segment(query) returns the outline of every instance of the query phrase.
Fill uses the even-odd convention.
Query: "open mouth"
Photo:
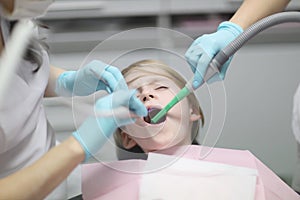
[[[155,108],[152,108],[148,109],[148,114],[145,118],[144,116],[144,121],[150,124],[158,124],[164,122],[166,119],[166,115],[165,115],[159,119],[156,123],[152,122],[152,120],[151,119],[155,117],[157,113],[161,111],[163,109]]]

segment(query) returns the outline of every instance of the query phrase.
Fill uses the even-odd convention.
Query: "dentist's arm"
[[[245,0],[241,6],[236,12],[230,20],[232,22],[239,25],[240,26],[244,29],[246,29],[253,24],[259,20],[270,15],[283,11],[290,1],[291,0]]]
[[[64,180],[75,167],[83,161],[85,157],[85,153],[79,142],[73,137],[71,137],[59,145],[53,148],[36,162],[32,165],[28,167],[24,168],[17,172],[7,177],[0,180],[0,199],[22,199],[26,200],[33,199],[43,199],[60,183]]]
[[[263,18],[275,13],[283,11],[290,1],[291,0],[244,0],[242,4],[230,20],[232,22],[239,25],[240,26],[244,29],[246,29],[254,23]]]
[[[129,90],[120,90],[97,100],[95,107],[95,113],[105,113],[109,112],[116,113],[123,113],[121,119],[113,115],[109,115],[101,118],[91,117],[84,121],[82,125],[64,142],[53,148],[37,161],[31,165],[11,175],[0,180],[0,199],[21,199],[26,200],[39,199],[43,199],[57,186],[63,181],[76,166],[97,153],[110,136],[114,133],[117,127],[132,123],[134,122],[136,117],[147,116],[147,109],[139,99],[135,95],[135,91]]]
[[[284,10],[290,0],[245,0],[240,7],[229,21],[222,22],[218,27],[216,32],[210,34],[206,34],[199,37],[193,42],[187,51],[185,55],[186,59],[194,73],[193,87],[198,88],[203,81],[204,76],[210,61],[219,51],[225,47],[237,37],[246,29],[251,25],[261,19],[270,15]],[[218,79],[224,79],[227,69],[231,61],[232,56],[222,67],[220,74],[215,76]],[[210,81],[213,82],[214,78]]]
[[[53,97],[58,96],[55,91],[56,86],[56,82],[61,74],[66,71],[64,69],[52,66],[50,66],[50,70],[49,75],[48,84],[46,88],[45,95],[45,97]]]

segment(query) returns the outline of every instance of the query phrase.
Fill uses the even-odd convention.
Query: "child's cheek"
[[[170,102],[174,97],[173,93],[172,93],[168,91],[164,92],[161,92],[160,97],[161,103],[164,107],[165,106],[169,103],[170,103]]]

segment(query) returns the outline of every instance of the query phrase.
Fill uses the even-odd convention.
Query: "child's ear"
[[[199,114],[200,113],[196,111],[195,113],[194,109],[190,109],[190,121],[193,122],[201,119],[203,117]]]
[[[137,143],[126,133],[122,131],[121,133],[122,143],[123,147],[126,149],[130,149],[137,145]]]

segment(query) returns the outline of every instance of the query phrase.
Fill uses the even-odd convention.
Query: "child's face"
[[[145,122],[143,118],[138,119],[135,124],[128,125],[123,129],[122,138],[124,147],[131,148],[137,144],[146,152],[168,148],[177,145],[191,144],[191,125],[192,127],[191,113],[192,113],[187,97],[177,104],[167,113],[165,121],[159,124],[150,124]],[[170,79],[162,75],[155,75],[145,72],[133,71],[126,78],[129,88],[134,88],[138,90],[137,96],[144,104],[148,109],[155,108],[159,108],[161,109],[166,106],[181,89]],[[154,72],[160,69],[153,69]]]

